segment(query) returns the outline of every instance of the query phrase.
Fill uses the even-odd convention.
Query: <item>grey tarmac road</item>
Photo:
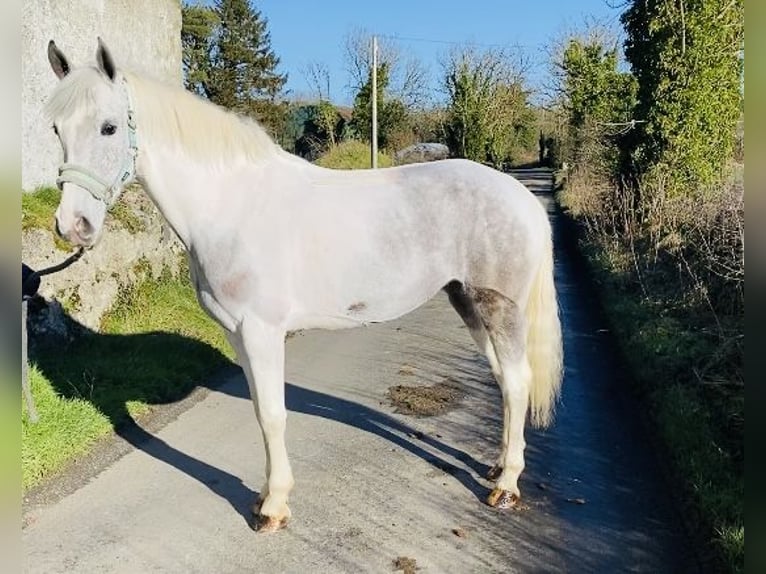
[[[418,310],[396,321],[348,331],[303,333],[288,341],[287,359],[288,445],[296,481],[291,501],[293,517],[287,530],[271,535],[257,535],[248,527],[248,506],[261,483],[264,460],[259,432],[242,373],[234,369],[210,391],[156,432],[134,429],[133,447],[115,438],[114,450],[125,455],[100,457],[87,472],[71,473],[46,488],[50,495],[25,504],[22,536],[26,573],[269,573],[391,572],[398,556],[414,559],[420,572],[696,572],[699,568],[693,547],[684,533],[668,486],[661,478],[655,456],[641,428],[610,341],[570,252],[550,194],[550,175],[543,170],[517,171],[516,175],[539,195],[552,217],[556,235],[556,276],[564,324],[566,376],[555,426],[545,431],[527,430],[527,468],[521,479],[523,509],[502,513],[482,504],[490,485],[483,477],[498,450],[501,415],[499,395],[486,363],[474,347],[465,328],[442,293]],[[438,417],[418,418],[394,413],[386,398],[387,388],[397,384],[429,384],[444,381],[459,382],[466,396],[455,409]]]

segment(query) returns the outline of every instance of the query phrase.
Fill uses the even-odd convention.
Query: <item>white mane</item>
[[[253,120],[227,111],[183,89],[153,81],[130,72],[122,72],[126,78],[134,107],[140,148],[142,138],[177,146],[194,158],[213,163],[223,163],[240,159],[256,161],[278,153],[280,148],[274,143],[264,129]],[[70,114],[81,106],[87,106],[86,111],[95,111],[99,89],[110,88],[103,75],[96,67],[85,67],[75,70],[60,82],[46,106],[46,115],[51,118],[60,117]]]

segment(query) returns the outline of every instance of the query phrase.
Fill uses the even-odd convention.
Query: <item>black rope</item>
[[[36,294],[40,284],[40,277],[63,270],[82,257],[85,248],[80,249],[60,263],[35,272],[22,262],[22,389],[27,407],[30,422],[37,424],[39,417],[29,383],[27,357],[27,328],[26,324],[28,300]]]
[[[39,288],[40,281],[40,277],[60,271],[66,268],[82,257],[85,248],[81,248],[61,263],[34,272],[30,268],[23,265],[22,275],[22,297],[30,297],[34,296]],[[24,267],[30,271],[24,278],[25,271]]]

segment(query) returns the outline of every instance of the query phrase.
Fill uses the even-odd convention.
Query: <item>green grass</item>
[[[25,490],[39,483],[88,450],[97,442],[131,418],[141,417],[152,411],[152,406],[177,400],[187,394],[234,356],[220,328],[202,311],[186,275],[179,278],[165,276],[157,281],[150,281],[123,293],[113,310],[104,318],[101,333],[89,333],[66,345],[39,349],[31,359],[30,380],[41,420],[36,424],[29,423],[25,412],[22,418],[22,485]]]
[[[0,515],[4,518],[14,515],[18,508],[18,497],[21,472],[18,463],[20,455],[20,445],[17,437],[20,414],[18,410],[19,386],[18,370],[14,372],[6,360],[0,366],[0,438],[0,470]]]
[[[59,190],[55,188],[39,188],[31,193],[22,193],[22,230],[33,228],[46,229],[54,232],[54,214],[58,206],[61,194]]]
[[[60,251],[70,251],[72,246],[62,239],[55,231],[54,223],[55,219],[55,212],[60,201],[61,193],[57,188],[43,187],[37,189],[31,193],[22,193],[22,230],[35,229],[41,229],[49,231],[53,236],[54,240],[54,244]]]
[[[138,217],[130,204],[123,200],[118,200],[112,207],[109,212],[110,216],[114,218],[124,228],[132,234],[135,234],[146,230],[146,227],[143,221]]]
[[[53,388],[52,384],[36,365],[30,365],[29,378],[36,406],[41,417],[38,423],[30,425],[25,410],[22,419],[22,486],[25,490],[34,485],[69,461],[81,454],[85,453],[94,442],[112,430],[112,425],[108,416],[101,412],[86,398],[63,396]]]
[[[712,554],[721,567],[731,572],[744,571],[744,456],[744,424],[740,433],[730,421],[744,419],[744,388],[722,393],[700,384],[695,374],[721,351],[721,341],[707,314],[695,312],[693,307],[673,300],[669,293],[648,299],[625,272],[614,265],[614,255],[596,242],[582,244],[582,249],[598,288],[603,307],[632,373],[639,399],[643,401],[663,450],[661,456],[669,458],[668,468],[676,484],[688,522],[707,540]]]
[[[69,250],[69,246],[58,238],[54,229],[54,215],[60,201],[61,193],[58,188],[42,187],[31,193],[22,193],[22,230],[32,229],[32,228],[48,230],[55,235],[57,241],[56,246],[63,250]],[[137,216],[133,207],[123,199],[116,202],[110,210],[108,217],[111,217],[132,234],[145,230],[145,226],[142,220]]]
[[[366,169],[370,168],[370,145],[353,139],[339,144],[318,158],[315,163],[323,167],[338,169]],[[392,158],[385,153],[378,151],[378,167],[390,167],[393,163]]]
[[[689,487],[690,516],[699,515],[714,531],[713,545],[731,570],[737,572],[744,570],[744,475],[737,472],[728,453],[720,447],[720,433],[716,428],[715,420],[703,396],[694,387],[678,384],[656,389],[650,396],[661,435],[669,446],[673,457],[672,463]]]

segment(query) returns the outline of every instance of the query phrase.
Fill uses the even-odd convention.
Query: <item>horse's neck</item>
[[[251,206],[255,194],[270,192],[253,182],[261,180],[258,171],[272,168],[275,161],[307,165],[303,161],[279,150],[272,158],[257,163],[234,164],[229,171],[219,165],[206,164],[178,149],[167,145],[144,141],[140,148],[137,170],[138,179],[150,197],[188,250],[193,252],[193,247],[200,245],[200,240],[207,242],[213,235],[228,227],[223,223],[237,214],[231,211],[241,204],[236,195],[247,192]],[[288,173],[294,173],[290,168],[283,171],[285,183],[289,178]]]
[[[137,177],[149,196],[187,249],[191,250],[196,240],[195,233],[200,226],[198,220],[207,201],[200,192],[204,187],[199,180],[200,166],[179,151],[163,145],[155,145],[150,142],[143,142],[137,164]]]

